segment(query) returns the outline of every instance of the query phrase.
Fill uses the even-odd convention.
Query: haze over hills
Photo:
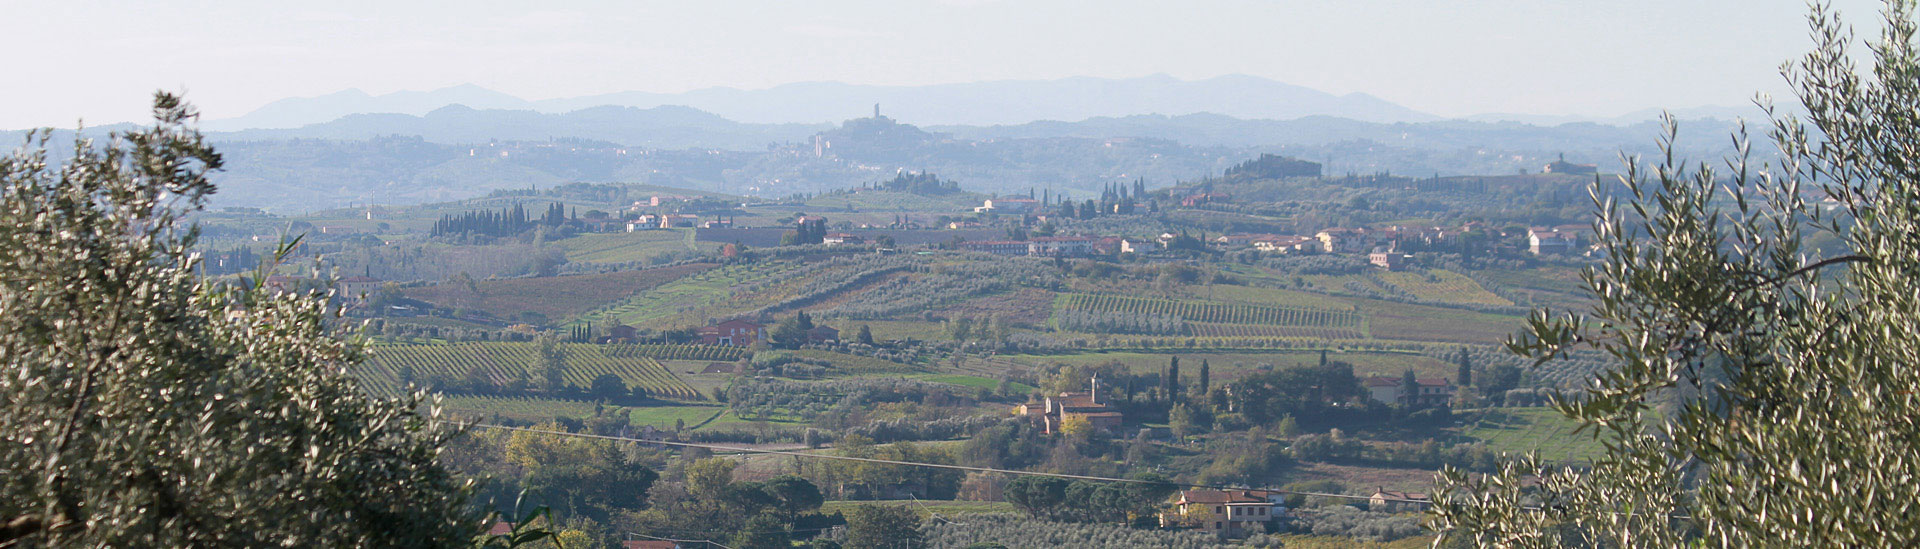
[[[403,91],[375,96],[353,88],[321,96],[281,99],[240,117],[205,122],[208,130],[288,129],[331,122],[357,114],[399,114],[421,116],[454,104],[477,110],[519,110],[558,114],[605,106],[645,108],[668,106],[688,107],[741,123],[818,125],[864,116],[875,103],[889,116],[928,125],[1008,125],[1144,115],[1215,114],[1244,119],[1281,121],[1320,116],[1379,123],[1428,122],[1444,119],[1362,93],[1338,95],[1253,76],[1231,75],[1199,80],[1183,80],[1165,75],[1118,79],[1079,77],[1050,80],[1014,80],[918,86],[884,86],[821,82],[796,83],[755,90],[715,87],[681,93],[623,92],[532,101],[469,84],[428,91]],[[1658,119],[1662,109],[1644,109],[1616,116],[1485,113],[1457,118],[1477,122],[1510,122],[1546,126],[1578,122],[1624,126]],[[1680,119],[1759,119],[1762,113],[1751,105],[1670,109]]]
[[[915,120],[863,117],[836,124],[763,124],[738,121],[681,105],[646,108],[605,106],[560,113],[500,109],[482,110],[456,104],[422,114],[357,114],[299,128],[209,132],[228,159],[227,169],[215,177],[223,188],[218,203],[293,211],[369,202],[400,204],[459,199],[499,189],[551,185],[573,181],[625,181],[769,197],[846,188],[908,170],[930,170],[979,192],[1017,192],[1036,187],[1087,193],[1114,182],[1144,178],[1157,183],[1217,176],[1224,167],[1269,152],[1323,162],[1328,174],[1384,172],[1429,175],[1509,174],[1534,170],[1562,154],[1572,161],[1615,166],[1618,153],[1649,154],[1661,128],[1653,122],[1619,126],[1580,122],[1547,127],[1508,122],[1441,121],[1380,123],[1325,116],[1266,121],[1211,114],[1096,117],[1074,122],[1041,121],[1014,125],[918,125]],[[1712,158],[1725,153],[1727,122],[1696,121],[1683,124],[1679,150],[1688,157]],[[87,129],[90,136],[125,127],[117,125]],[[18,139],[21,132],[0,132],[0,138]]]
[[[1206,178],[1235,163],[1268,152],[1323,162],[1329,174],[1383,172],[1430,175],[1508,174],[1533,170],[1561,154],[1576,162],[1614,165],[1618,153],[1649,154],[1661,131],[1657,123],[1629,118],[1549,124],[1439,119],[1364,95],[1337,96],[1248,76],[1192,81],[1156,76],[1132,79],[1081,78],[914,87],[857,86],[832,83],[797,84],[756,91],[713,89],[672,95],[631,93],[531,102],[472,85],[375,96],[352,90],[320,97],[279,101],[241,118],[203,124],[229,158],[218,200],[223,204],[298,211],[368,202],[396,204],[458,199],[501,189],[584,181],[624,181],[771,197],[851,187],[906,170],[930,170],[979,192],[1017,192],[1037,187],[1080,193],[1139,178],[1160,182]],[[1711,158],[1724,153],[1728,123],[1709,120],[1683,123],[1679,150],[1690,157]],[[1736,111],[1704,108],[1678,113],[1723,116]],[[871,99],[880,102],[884,118],[871,117]],[[89,127],[92,136],[128,126]],[[1000,120],[1018,123],[957,123],[953,120]],[[829,122],[768,122],[780,118]],[[0,132],[8,140],[23,132]]]
[[[748,123],[821,123],[863,116],[877,102],[888,116],[930,124],[1016,124],[1039,120],[1078,120],[1092,117],[1158,113],[1173,115],[1207,112],[1245,118],[1281,120],[1320,115],[1375,122],[1429,121],[1440,118],[1364,94],[1337,95],[1257,77],[1237,75],[1190,81],[1162,75],[1116,79],[1084,77],[911,86],[883,86],[820,82],[795,83],[757,90],[710,88],[671,94],[631,91],[579,97],[529,101],[469,84],[423,92],[406,91],[376,96],[352,89],[316,97],[282,99],[241,117],[206,122],[207,129],[226,131],[262,128],[290,128],[331,121],[352,114],[386,113],[420,115],[456,103],[477,109],[513,109],[560,113],[601,106],[654,107],[671,105],[686,106]]]

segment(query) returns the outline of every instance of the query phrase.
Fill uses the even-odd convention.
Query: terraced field
[[[715,268],[715,263],[695,263],[664,268],[581,275],[477,281],[471,286],[449,282],[431,286],[405,289],[406,297],[426,301],[442,307],[483,311],[497,318],[517,318],[523,313],[535,313],[553,321],[560,321],[638,292]]]
[[[1381,280],[1419,299],[1435,302],[1511,306],[1514,302],[1492,293],[1475,281],[1462,274],[1442,269],[1431,269],[1424,272],[1387,272],[1378,274]]]
[[[1351,339],[1360,339],[1365,337],[1359,329],[1345,328],[1296,326],[1279,326],[1236,324],[1202,323],[1196,322],[1187,324],[1193,335],[1201,337],[1263,337],[1288,338]]]
[[[436,374],[462,378],[478,367],[497,384],[504,384],[524,372],[529,379],[539,377],[526,369],[537,362],[537,344],[528,342],[469,342],[450,344],[374,346],[371,350],[371,360],[355,371],[369,392],[377,394],[394,394],[402,385],[399,375],[402,370],[411,367],[416,383]],[[610,373],[617,375],[630,387],[643,387],[653,396],[665,398],[696,399],[700,397],[695,390],[673,375],[654,358],[636,354],[609,356],[604,346],[585,344],[559,344],[567,357],[568,371],[566,382],[586,388],[594,377]]]
[[[1138,314],[1179,316],[1189,322],[1232,324],[1250,324],[1274,326],[1304,326],[1358,329],[1362,323],[1362,316],[1349,310],[1336,310],[1306,307],[1272,306],[1203,301],[1158,299],[1111,295],[1063,294],[1056,302],[1056,308]]]
[[[796,264],[788,262],[759,262],[750,264],[731,265],[679,279],[641,292],[582,314],[577,320],[606,326],[608,320],[616,318],[628,325],[652,328],[674,328],[676,323],[697,324],[705,321],[701,313],[709,309],[720,311],[751,310],[754,300],[772,301],[771,292],[749,292],[744,286],[771,279],[794,269]]]

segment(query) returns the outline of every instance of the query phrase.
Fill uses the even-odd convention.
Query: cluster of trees
[[[811,245],[823,243],[828,230],[825,218],[817,218],[809,219],[805,213],[799,213],[797,219],[795,229],[782,234],[779,246]]]
[[[197,276],[191,215],[215,190],[208,173],[224,166],[221,158],[194,128],[197,115],[177,97],[161,92],[154,97],[155,126],[115,133],[112,139],[85,140],[50,156],[46,132],[28,138],[23,150],[0,157],[0,311],[0,349],[9,373],[0,377],[0,441],[0,547],[461,546],[484,531],[484,512],[473,504],[471,487],[436,457],[458,436],[423,391],[382,400],[367,398],[347,369],[366,355],[340,328],[337,307],[316,296],[283,295]],[[267,263],[287,261],[297,243],[276,246]],[[262,266],[250,280],[263,280],[271,266]]]
[[[522,204],[515,204],[496,213],[489,210],[478,210],[455,215],[445,215],[433,224],[430,236],[457,235],[481,235],[495,237],[508,237],[518,235],[539,226],[558,227],[567,222],[569,217],[565,207],[559,201],[550,204],[544,213],[538,218],[531,218]]]
[[[919,467],[875,462],[840,460],[810,460],[799,464],[799,474],[811,480],[834,499],[850,500],[897,499],[954,499],[965,475],[953,469]],[[940,447],[919,445],[909,442],[879,445],[864,436],[849,434],[836,439],[834,453],[841,456],[867,459],[954,465],[954,460],[950,452]]]
[[[1187,335],[1191,333],[1184,319],[1177,315],[1081,310],[1068,309],[1055,312],[1053,319],[1059,329],[1071,331],[1094,333],[1114,333],[1160,335]]]
[[[961,190],[957,182],[950,180],[943,180],[933,173],[927,172],[899,172],[894,178],[884,181],[874,183],[873,188],[891,191],[933,196],[957,193]]]
[[[1037,476],[1022,476],[1007,483],[1003,490],[1007,501],[1030,516],[1065,522],[1115,522],[1126,525],[1145,526],[1153,524],[1165,502],[1179,488],[1156,473],[1142,473],[1129,477],[1133,482],[1101,482]]]
[[[1048,263],[1040,258],[994,256],[983,260],[933,266],[924,276],[897,278],[855,295],[829,311],[832,315],[861,319],[876,319],[935,310],[942,305],[970,297],[1024,287],[1058,289],[1064,282],[1059,270],[1047,267]]]
[[[623,513],[620,524],[630,531],[664,537],[724,540],[728,546],[740,548],[789,548],[793,541],[812,538],[832,526],[849,523],[849,517],[821,515],[818,511],[826,497],[813,482],[795,475],[782,475],[763,481],[747,481],[734,479],[738,463],[730,459],[713,457],[684,461],[679,472],[678,481],[647,492],[645,508]],[[861,523],[859,530],[869,530],[877,525]]]
[[[798,382],[773,379],[735,378],[724,391],[725,399],[737,415],[747,418],[767,418],[782,417],[811,422],[817,427],[837,430],[866,423],[866,418],[882,407],[928,421],[973,407],[978,402],[969,395],[958,394],[950,385],[903,379],[855,378],[816,382]]]

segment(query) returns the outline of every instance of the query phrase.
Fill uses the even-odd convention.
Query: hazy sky
[[[35,2],[0,0],[0,32],[9,48],[0,95],[0,128],[142,120],[148,95],[155,89],[183,90],[211,118],[236,117],[275,99],[358,88],[375,94],[472,83],[532,100],[630,90],[673,92],[713,86],[760,88],[803,80],[902,85],[1078,76],[1130,77],[1162,73],[1192,80],[1240,72],[1336,93],[1363,92],[1434,114],[1453,116],[1492,112],[1611,116],[1638,109],[1744,104],[1756,90],[1782,91],[1777,66],[1806,49],[1805,5],[1797,0],[1223,0],[1054,2],[1042,0],[738,1],[491,1],[429,2],[87,1]],[[1867,0],[1835,2],[1858,27],[1871,28],[1879,3]]]

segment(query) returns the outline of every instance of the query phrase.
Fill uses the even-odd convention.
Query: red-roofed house
[[[1428,494],[1410,492],[1388,491],[1378,487],[1369,499],[1369,510],[1388,513],[1422,511],[1432,506]]]
[[[727,345],[745,347],[765,338],[765,330],[763,325],[743,319],[732,319],[709,326],[698,328],[696,332],[702,344],[715,345]]]
[[[1405,397],[1402,393],[1403,379],[1399,377],[1383,376],[1370,376],[1360,381],[1373,400],[1388,404],[1405,404]],[[1451,401],[1456,389],[1447,378],[1422,378],[1416,380],[1419,392],[1415,397],[1415,403],[1423,405],[1444,405]]]
[[[1016,415],[1025,416],[1040,423],[1044,433],[1057,433],[1067,419],[1084,419],[1093,428],[1110,432],[1116,432],[1124,420],[1123,414],[1117,409],[1100,401],[1099,384],[1097,376],[1090,381],[1090,392],[1064,392],[1056,396],[1046,396],[1039,402],[1028,402],[1015,408]]]
[[[1267,524],[1285,513],[1282,494],[1250,490],[1187,490],[1179,493],[1170,510],[1162,513],[1160,519],[1162,526],[1184,526],[1198,529],[1220,536],[1233,538],[1266,531]]]

